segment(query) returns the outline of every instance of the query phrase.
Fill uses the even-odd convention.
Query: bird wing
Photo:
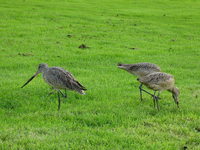
[[[78,90],[78,91],[82,90],[86,90],[86,88],[77,81],[70,72],[67,71],[62,68],[58,67],[55,67],[51,69],[55,71],[53,72],[57,72],[55,74],[57,75],[57,79],[61,81],[68,89],[74,90]]]
[[[77,89],[77,88],[81,90],[86,90],[86,89],[81,83],[76,80],[70,72],[65,72],[65,74],[67,82],[66,84],[71,84],[69,85],[73,88],[71,89]]]
[[[151,69],[155,71],[156,72],[157,72],[161,71],[159,66],[155,65],[157,64],[145,63],[140,63],[136,64],[130,64],[129,67],[130,70],[135,70],[144,69],[148,70]]]
[[[150,74],[144,77],[145,78],[145,82],[151,83],[154,84],[159,84],[163,82],[167,82],[166,81],[171,79],[172,77],[173,79],[173,76],[169,74],[163,73],[153,73],[151,74]]]
[[[165,88],[173,86],[174,82],[174,79],[172,75],[164,73],[153,73],[151,74],[150,74],[144,77],[139,78],[139,81],[144,84],[148,87],[155,90],[162,89],[167,89]]]

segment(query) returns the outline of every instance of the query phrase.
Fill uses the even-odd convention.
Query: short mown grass
[[[153,1],[141,0],[59,0],[40,0],[0,0],[0,100],[0,149],[153,149],[172,149],[200,149],[200,61],[200,15],[200,2],[196,0],[157,0]],[[165,91],[161,95],[160,112],[153,108],[152,98],[145,94],[144,101],[140,102],[138,88],[139,84],[135,77],[116,67],[117,62],[127,63],[150,62],[159,65],[163,71],[175,75],[176,85],[181,90],[180,101],[180,109],[177,109],[173,101],[171,94]],[[88,90],[86,95],[82,96],[74,92],[68,92],[68,99],[62,99],[61,110],[57,111],[57,95],[47,96],[50,89],[40,76],[35,79],[23,89],[19,88],[36,72],[39,63],[46,63],[50,66],[60,66],[71,72]],[[89,47],[84,49],[78,48],[82,43]]]

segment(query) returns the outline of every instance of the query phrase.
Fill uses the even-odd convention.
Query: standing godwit
[[[154,90],[154,97],[153,95],[154,103],[154,108],[155,106],[155,101],[157,105],[157,109],[159,110],[158,99],[160,92],[164,90],[167,90],[172,93],[172,96],[174,100],[177,105],[178,108],[179,106],[179,98],[178,100],[179,93],[180,93],[178,88],[176,87],[175,86],[175,80],[173,76],[169,74],[161,72],[155,72],[146,76],[140,77],[138,79],[139,82],[145,85],[149,88],[153,90]],[[158,90],[158,94],[156,97],[156,93]]]
[[[154,64],[150,63],[145,63],[129,64],[120,64],[119,62],[118,67],[119,68],[125,70],[130,73],[138,77],[142,77],[152,73],[155,72],[159,72],[161,71],[160,67]],[[142,101],[142,91],[143,91],[153,96],[152,94],[147,91],[143,89],[142,88],[142,84],[143,86],[142,82],[139,87],[140,93],[140,98]]]
[[[63,89],[68,90],[72,90],[77,92],[83,95],[85,94],[86,88],[80,84],[77,80],[75,80],[71,73],[67,71],[62,68],[58,67],[48,67],[48,65],[46,64],[39,64],[37,72],[20,88],[22,88],[26,85],[35,77],[40,73],[44,74],[43,75],[43,78],[46,83],[50,85],[53,89],[57,91],[58,97],[58,110],[60,110],[60,94],[62,94],[63,95],[61,91],[59,90]]]

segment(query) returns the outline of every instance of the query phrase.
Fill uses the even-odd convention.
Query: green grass
[[[152,1],[142,0],[48,0],[0,0],[0,103],[0,149],[118,149],[172,149],[182,149],[186,146],[190,149],[200,149],[200,133],[195,129],[200,127],[200,61],[200,28],[200,1],[194,0],[158,0]],[[180,99],[180,109],[176,108],[170,93],[166,92],[161,93],[160,112],[153,108],[153,99],[146,94],[143,102],[139,101],[138,83],[135,77],[122,70],[117,69],[116,64],[120,62],[126,63],[149,62],[158,64],[163,71],[175,75],[176,83],[181,92]],[[36,71],[38,64],[44,62],[52,66],[60,66],[71,72],[88,89],[87,94],[83,96],[73,92],[68,92],[68,99],[62,99],[61,110],[57,112],[57,95],[47,96],[51,89],[42,80],[41,75],[35,79],[23,89],[19,87]],[[80,44],[85,44],[91,48],[85,49],[78,49]],[[134,50],[128,48],[136,48]]]

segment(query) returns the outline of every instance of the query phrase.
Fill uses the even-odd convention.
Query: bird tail
[[[77,81],[76,80],[74,85],[76,85],[74,87],[78,93],[82,94],[80,95],[85,95],[85,92],[87,89]]]
[[[85,91],[83,90],[82,89],[79,93],[82,95],[86,95]]]
[[[88,90],[87,89],[77,81],[76,83],[77,83],[80,88],[84,91]]]

